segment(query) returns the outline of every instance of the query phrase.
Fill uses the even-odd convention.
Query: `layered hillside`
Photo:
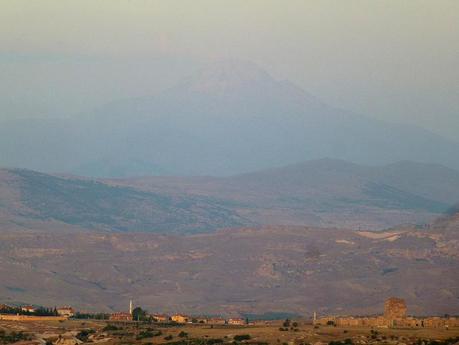
[[[376,232],[292,226],[255,226],[236,228],[239,222],[252,221],[240,216],[243,206],[230,199],[215,206],[215,199],[203,196],[190,181],[171,187],[170,182],[162,184],[163,192],[153,192],[151,184],[142,191],[136,188],[75,178],[53,176],[24,170],[1,170],[0,175],[0,277],[0,303],[70,304],[86,310],[124,310],[129,298],[152,311],[222,314],[234,315],[247,313],[286,312],[309,315],[313,312],[341,314],[363,314],[380,312],[382,303],[388,296],[399,296],[407,300],[410,314],[457,314],[459,309],[458,295],[459,245],[459,214],[455,208],[431,225],[422,227],[403,226],[387,231]],[[230,225],[232,229],[180,236],[174,234],[217,229]],[[243,183],[247,198],[257,196],[256,190]],[[384,208],[379,208],[379,218],[394,215],[395,209],[385,213]],[[268,183],[260,178],[250,185]],[[200,188],[206,184],[198,178]],[[249,178],[238,176],[235,181]],[[154,232],[124,232],[139,230]],[[353,184],[345,183],[347,189]]]
[[[28,170],[17,170],[0,170],[0,223],[3,229],[37,229],[62,231],[73,230],[140,231],[170,233],[205,232],[220,228],[240,226],[249,223],[224,205],[223,201],[212,198],[186,195],[178,196],[137,190],[132,188],[109,185],[101,182],[75,178],[67,178],[44,174]]]
[[[359,165],[340,160],[323,159],[267,170],[225,178],[146,177],[134,179],[114,180],[113,183],[130,186],[144,190],[174,194],[187,193],[196,195],[217,197],[228,201],[240,215],[258,224],[303,225],[312,225],[334,227],[381,229],[407,223],[425,224],[446,211],[459,200],[459,172],[439,165],[425,164],[404,161],[386,166],[372,167]]]
[[[0,170],[0,223],[4,229],[37,229],[131,231],[140,231],[166,233],[183,233],[215,231],[222,228],[261,225],[306,225],[343,228],[382,229],[407,223],[422,224],[429,222],[451,208],[459,199],[459,172],[441,166],[407,162],[378,167],[361,166],[343,161],[329,159],[308,162],[291,166],[225,178],[205,177],[188,178],[182,177],[149,177],[134,179],[92,180],[68,176],[49,175],[28,170]]]
[[[379,232],[366,232],[298,227],[264,227],[228,230],[215,233],[185,236],[168,236],[153,234],[74,233],[0,232],[0,275],[9,278],[0,280],[0,303],[22,302],[53,305],[68,304],[87,310],[126,310],[129,298],[153,312],[180,312],[236,315],[245,313],[286,312],[309,315],[314,311],[324,314],[358,314],[379,313],[384,300],[392,295],[407,299],[409,314],[457,314],[459,310],[458,290],[459,282],[459,256],[447,246],[453,239],[457,244],[458,236],[446,238],[442,233],[413,229]]]

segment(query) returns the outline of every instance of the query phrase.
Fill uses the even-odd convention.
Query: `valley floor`
[[[22,332],[22,344],[77,344],[83,342],[111,344],[198,344],[203,345],[226,344],[326,344],[339,341],[344,345],[357,344],[420,344],[419,340],[424,340],[424,344],[429,344],[431,340],[436,340],[438,344],[453,344],[459,342],[459,328],[451,329],[405,329],[340,327],[326,326],[315,327],[307,323],[298,320],[298,327],[282,330],[282,321],[244,326],[183,325],[174,325],[142,324],[133,322],[117,323],[112,322],[70,320],[58,322],[10,322],[0,321],[0,343],[9,343],[5,339],[13,332]]]

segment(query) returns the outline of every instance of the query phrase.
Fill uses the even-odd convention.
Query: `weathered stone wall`
[[[58,316],[34,316],[24,315],[4,314],[0,314],[0,320],[7,321],[59,321],[68,319],[66,317]]]
[[[327,326],[331,320],[337,327],[382,327],[405,328],[455,328],[459,327],[459,318],[453,317],[446,318],[436,317],[418,318],[410,317],[393,320],[389,320],[382,316],[374,317],[340,317],[328,316],[316,320],[315,325]]]

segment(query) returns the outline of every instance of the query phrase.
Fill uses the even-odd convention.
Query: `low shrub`
[[[329,345],[353,345],[353,340],[348,338],[343,341],[333,341],[329,342]]]
[[[26,341],[31,339],[28,335],[22,332],[16,332],[6,333],[5,331],[1,330],[0,331],[0,344],[8,344],[17,342],[22,341]]]
[[[138,333],[136,337],[137,340],[139,340],[147,338],[152,338],[154,336],[153,332],[147,331],[143,331],[139,333]]]
[[[243,334],[241,335],[236,335],[232,338],[236,341],[240,341],[249,340],[251,339],[251,336],[247,334]]]
[[[122,328],[111,324],[109,324],[105,326],[102,330],[103,331],[115,331],[122,330]]]
[[[90,334],[96,333],[95,332],[95,330],[91,329],[87,329],[80,331],[76,336],[76,338],[84,342],[87,342]]]

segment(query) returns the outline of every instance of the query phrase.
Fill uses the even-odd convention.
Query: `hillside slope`
[[[434,232],[409,229],[376,233],[296,227],[265,227],[221,231],[216,233],[186,236],[167,236],[152,234],[75,233],[71,234],[24,232],[0,232],[0,275],[8,278],[0,280],[0,303],[22,302],[53,305],[68,304],[87,310],[125,310],[130,299],[154,312],[183,312],[197,314],[228,314],[276,312],[291,312],[308,316],[315,310],[321,314],[364,314],[380,312],[383,301],[391,295],[406,298],[410,314],[457,314],[459,310],[458,289],[459,252],[449,250],[444,235]]]
[[[404,223],[426,223],[446,211],[459,200],[459,172],[442,166],[410,162],[401,162],[385,166],[373,167],[359,165],[340,160],[322,159],[284,167],[224,178],[198,177],[194,178],[174,177],[149,177],[111,181],[114,183],[157,192],[174,194],[187,193],[194,195],[217,197],[232,202],[233,208],[238,214],[259,224],[302,225],[313,225],[339,227],[357,227],[375,229],[380,229]]]
[[[142,231],[168,233],[182,233],[214,231],[221,228],[255,225],[307,225],[344,228],[381,229],[408,223],[422,224],[427,223],[447,210],[459,200],[459,172],[440,166],[406,162],[380,167],[361,166],[343,161],[326,159],[226,178],[204,177],[189,178],[181,177],[149,177],[133,179],[100,180],[96,181],[70,176],[65,177],[18,169],[0,170],[0,223],[5,228],[41,229],[54,228],[77,230]]]
[[[91,229],[115,231],[139,231],[173,233],[204,232],[226,227],[234,227],[250,223],[225,206],[223,201],[213,198],[186,195],[178,196],[140,191],[132,188],[115,186],[95,181],[73,178],[66,178],[25,170],[0,170],[0,221],[5,228],[45,229],[49,227],[67,229]]]
[[[389,296],[399,296],[407,299],[410,314],[457,314],[459,309],[459,212],[455,208],[428,227],[416,228],[408,226],[377,232],[289,226],[270,226],[235,228],[237,223],[245,221],[232,200],[223,202],[223,209],[215,206],[213,198],[189,193],[197,185],[174,182],[175,190],[164,182],[161,186],[169,192],[154,192],[145,187],[143,192],[134,188],[73,178],[64,178],[22,170],[0,170],[0,303],[20,302],[52,305],[69,304],[88,310],[121,310],[131,298],[152,311],[227,314],[278,312],[291,312],[309,315],[315,310],[321,313],[362,314],[379,312],[381,303]],[[171,231],[175,233],[211,230],[230,225],[234,228],[210,233],[179,236],[163,234]],[[125,230],[164,231],[160,233],[120,233]],[[395,210],[386,212],[380,207],[379,217],[393,217]],[[247,189],[246,197],[258,197],[253,189]],[[233,186],[225,184],[227,194]],[[359,169],[348,165],[347,171]],[[206,185],[199,177],[201,189]],[[256,183],[269,183],[261,178]]]

